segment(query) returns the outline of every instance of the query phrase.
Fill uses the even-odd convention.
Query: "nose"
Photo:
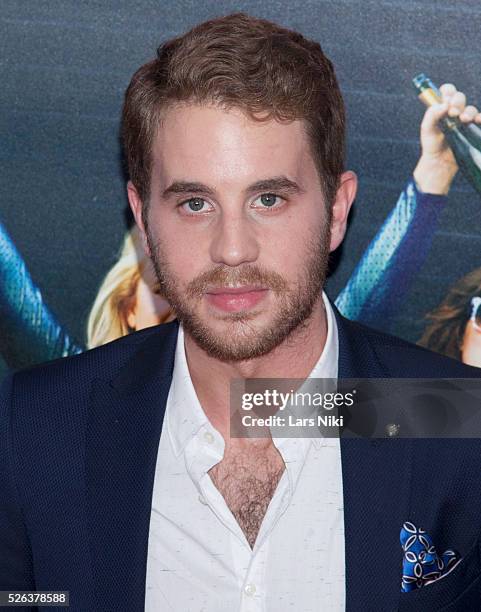
[[[259,253],[259,247],[254,228],[248,218],[238,214],[235,216],[227,214],[223,214],[219,219],[216,225],[210,247],[210,254],[211,258],[214,263],[227,265],[232,267],[247,263],[251,263],[257,260]]]

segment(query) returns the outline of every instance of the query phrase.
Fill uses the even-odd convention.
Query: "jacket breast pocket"
[[[478,538],[474,545],[449,574],[419,589],[406,593],[400,593],[398,612],[457,612],[464,612],[481,610],[481,538]]]

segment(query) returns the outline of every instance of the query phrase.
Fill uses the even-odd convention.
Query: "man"
[[[229,436],[229,391],[232,378],[328,378],[474,376],[472,369],[343,319],[322,293],[329,253],[341,243],[356,190],[356,175],[344,171],[344,108],[332,66],[318,44],[273,24],[240,14],[201,24],[198,28],[160,47],[157,58],[136,72],[126,94],[122,132],[130,175],[128,198],[163,290],[180,321],[145,330],[89,352],[17,374],[5,383],[1,405],[0,588],[6,590],[69,590],[72,611],[197,610],[438,610],[453,603],[470,610],[480,596],[479,517],[481,490],[478,474],[479,441],[384,439],[234,439]],[[398,534],[406,521],[429,531],[440,551],[452,546],[462,558],[450,576],[401,595],[402,555]]]

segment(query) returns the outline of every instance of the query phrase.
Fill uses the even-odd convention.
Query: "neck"
[[[306,379],[317,362],[324,348],[327,336],[327,319],[322,297],[317,302],[310,317],[271,352],[255,359],[236,362],[222,362],[210,356],[196,344],[190,335],[185,334],[185,349],[190,375],[200,403],[209,421],[223,436],[227,443],[229,436],[229,411],[230,381],[235,378],[291,378]]]

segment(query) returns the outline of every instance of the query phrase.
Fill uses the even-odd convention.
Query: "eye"
[[[257,207],[266,209],[279,208],[282,203],[284,199],[277,195],[272,193],[266,193],[260,195],[254,202],[254,204],[258,203],[260,205]]]
[[[189,214],[207,212],[208,208],[207,207],[208,203],[202,198],[198,197],[194,197],[185,201],[180,204],[182,210]]]

